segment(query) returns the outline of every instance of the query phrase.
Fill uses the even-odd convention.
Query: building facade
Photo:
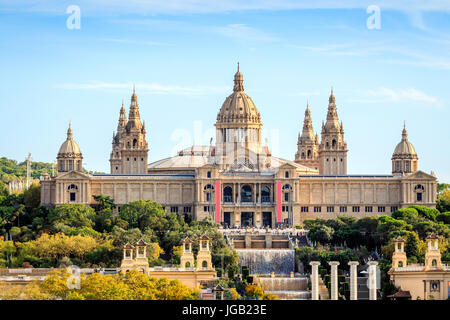
[[[260,114],[253,101],[244,91],[243,76],[238,67],[234,80],[233,91],[225,100],[217,115],[215,144],[208,146],[193,146],[180,151],[177,155],[147,164],[148,152],[145,125],[141,123],[137,96],[134,89],[131,99],[128,120],[122,103],[117,130],[113,135],[112,150],[110,160],[111,174],[84,174],[81,167],[82,154],[69,125],[67,137],[58,154],[58,173],[52,177],[47,175],[41,178],[41,201],[43,205],[54,206],[66,203],[94,204],[93,194],[104,194],[112,197],[119,206],[132,201],[152,199],[159,203],[169,212],[192,215],[197,221],[209,216],[227,226],[275,226],[278,222],[292,226],[300,224],[307,218],[333,218],[343,214],[360,217],[388,214],[400,208],[415,204],[434,207],[437,193],[437,180],[434,174],[428,174],[418,170],[418,159],[415,149],[408,140],[406,128],[403,129],[402,139],[395,149],[392,158],[392,174],[380,175],[347,175],[347,144],[344,139],[343,123],[339,121],[334,93],[330,93],[326,122],[322,125],[321,138],[313,131],[310,108],[306,108],[302,133],[299,137],[294,161],[279,158],[272,155],[267,144],[262,142],[261,133],[263,125]]]

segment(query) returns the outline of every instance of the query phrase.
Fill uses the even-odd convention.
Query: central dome
[[[260,114],[251,98],[244,92],[243,81],[243,77],[239,70],[239,63],[238,65],[238,69],[234,77],[234,84],[233,93],[227,97],[220,110],[217,117],[217,124],[227,124],[238,123],[241,124],[261,125],[261,119]]]
[[[397,145],[395,149],[393,154],[393,158],[410,158],[414,159],[417,158],[417,154],[415,149],[411,142],[408,141],[406,128],[404,127],[402,134],[402,139]]]
[[[73,135],[70,123],[69,126],[67,133],[67,137],[66,141],[64,141],[59,150],[58,155],[58,156],[67,157],[76,157],[81,155],[81,151],[79,146],[77,142],[73,139]]]

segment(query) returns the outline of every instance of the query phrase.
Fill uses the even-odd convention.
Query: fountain
[[[305,277],[293,277],[295,278],[287,277],[260,277],[259,281],[265,292],[268,293],[277,295],[280,299],[285,300],[307,300],[311,299],[311,292],[307,291],[307,287],[308,279]]]
[[[251,274],[257,276],[257,280],[264,289],[266,293],[275,294],[281,299],[286,300],[304,300],[311,299],[311,294],[307,289],[308,279],[305,277],[294,277],[295,265],[295,251],[290,249],[237,249],[236,251],[240,259],[240,265],[248,266]]]
[[[244,265],[248,266],[251,274],[270,274],[273,272],[276,274],[289,274],[294,271],[295,267],[294,254],[295,254],[294,250],[286,249],[237,249],[236,251],[239,257],[241,266]]]

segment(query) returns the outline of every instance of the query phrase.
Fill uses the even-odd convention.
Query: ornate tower
[[[391,158],[392,162],[392,171],[393,175],[405,175],[414,172],[418,170],[418,157],[414,147],[408,140],[408,136],[405,123],[402,133],[402,140],[397,145]]]
[[[210,248],[209,247],[209,243],[210,239],[205,235],[203,235],[199,240],[199,250],[197,254],[197,268],[200,270],[214,270],[212,263],[211,256]]]
[[[394,252],[392,258],[392,268],[405,267],[407,266],[407,258],[406,254],[404,250],[405,240],[400,237],[399,237],[394,240],[394,245],[395,247]]]
[[[299,133],[297,145],[298,149],[295,155],[295,162],[318,170],[319,166],[319,155],[318,157],[319,140],[318,135],[314,136],[313,127],[311,117],[311,112],[307,103],[302,133],[301,136]]]
[[[192,243],[188,237],[186,237],[183,242],[182,247],[183,245],[183,250],[182,254],[180,258],[180,267],[185,269],[194,268],[194,256],[192,250]]]
[[[439,238],[433,233],[427,237],[428,247],[427,245],[427,250],[425,256],[425,270],[430,270],[441,269],[443,268],[441,260],[441,255],[440,250],[438,245],[439,241]]]
[[[239,63],[234,79],[233,93],[227,97],[220,110],[217,116],[216,127],[216,152],[215,150],[216,161],[220,163],[222,168],[229,169],[259,170],[270,165],[270,153],[267,147],[262,146],[261,132],[263,124],[262,125],[260,114],[251,98],[244,92],[243,77],[239,69]]]
[[[344,133],[342,121],[340,125],[336,107],[335,100],[332,89],[330,95],[326,123],[322,124],[321,141],[319,148],[319,170],[320,174],[329,175],[343,175],[347,174],[347,144],[344,140]]]
[[[129,111],[128,122],[127,121],[125,109],[123,103],[120,112],[119,120],[117,129],[117,133],[113,133],[112,150],[110,158],[111,169],[111,173],[120,174],[147,174],[148,145],[145,136],[146,135],[145,124],[142,124],[140,119],[138,102],[134,87]]]
[[[63,143],[60,148],[57,157],[57,175],[65,172],[76,171],[82,171],[82,159],[83,159],[81,151],[77,142],[73,139],[73,135],[71,125],[69,121],[69,127],[67,131],[67,139]]]

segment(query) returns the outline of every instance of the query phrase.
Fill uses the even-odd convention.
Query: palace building
[[[71,125],[57,156],[57,174],[53,177],[46,175],[41,178],[41,201],[43,205],[52,206],[68,203],[94,204],[93,195],[104,194],[112,197],[119,207],[131,201],[151,199],[161,204],[167,212],[192,215],[197,221],[209,216],[226,226],[275,226],[281,223],[291,226],[300,225],[305,218],[333,218],[343,214],[359,217],[388,214],[400,208],[415,204],[434,207],[437,193],[437,180],[433,173],[428,174],[418,170],[418,157],[404,126],[401,140],[395,148],[392,157],[392,173],[384,175],[357,175],[347,174],[347,158],[348,148],[344,136],[343,122],[339,120],[335,96],[332,89],[329,99],[326,120],[322,125],[320,138],[313,130],[310,107],[306,107],[303,129],[299,136],[294,160],[281,159],[271,154],[268,144],[261,141],[262,118],[254,102],[244,91],[243,78],[238,66],[234,79],[233,92],[226,98],[217,115],[215,145],[205,146],[193,146],[180,151],[174,156],[147,164],[149,148],[146,139],[145,122],[141,122],[137,95],[133,88],[128,117],[122,102],[117,129],[113,136],[110,160],[110,174],[87,174],[83,172],[81,149],[74,139]]]

